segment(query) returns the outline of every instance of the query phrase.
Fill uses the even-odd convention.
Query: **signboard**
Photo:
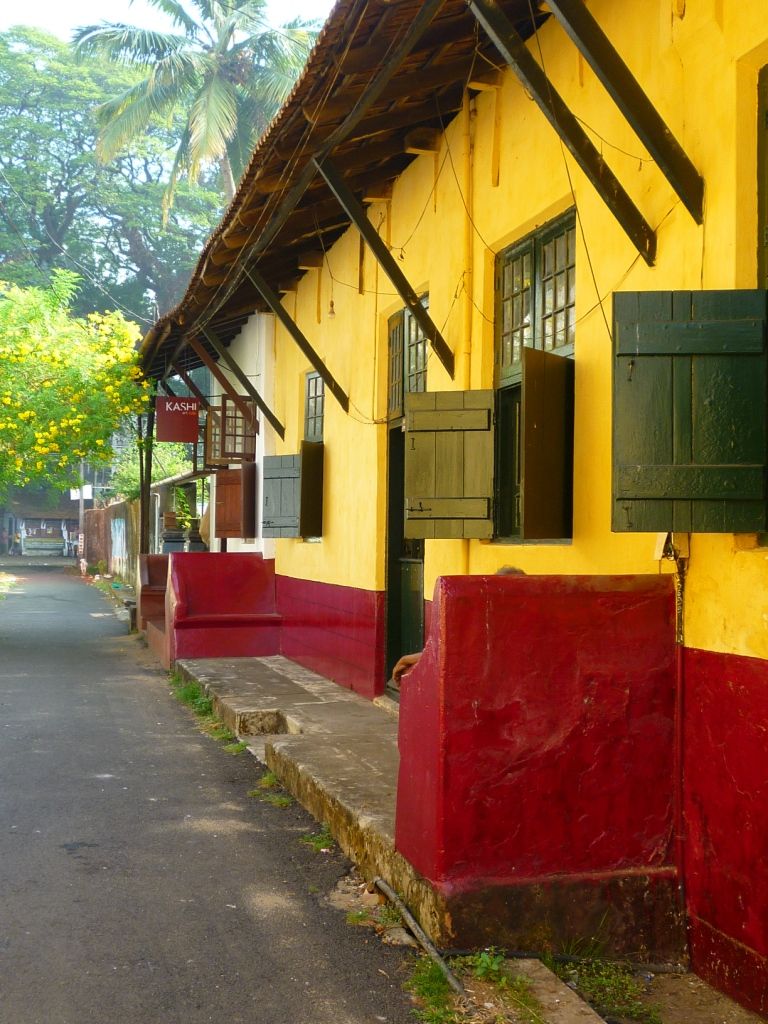
[[[185,397],[156,397],[156,440],[192,443],[196,443],[198,439],[198,420],[200,403],[198,399]]]
[[[93,497],[93,485],[89,484],[85,484],[83,487],[83,500],[91,500]],[[70,488],[70,496],[71,500],[80,500],[80,488]]]

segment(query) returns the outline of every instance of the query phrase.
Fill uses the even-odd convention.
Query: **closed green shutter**
[[[301,442],[301,455],[268,456],[263,459],[263,474],[262,537],[318,537],[322,535],[323,511],[323,485],[324,445],[320,442]]]
[[[464,392],[431,392],[405,395],[405,537],[410,538],[489,538],[493,532],[493,421],[494,391],[468,391]]]
[[[734,290],[730,291],[622,293],[614,294],[613,468],[613,531],[748,532],[766,530],[766,310],[765,290]]]
[[[262,537],[299,537],[300,455],[288,455],[286,456],[266,456],[263,461],[263,475]]]

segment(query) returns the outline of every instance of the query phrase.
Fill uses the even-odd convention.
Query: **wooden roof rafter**
[[[548,0],[549,8],[587,61],[638,137],[646,147],[656,163],[697,223],[703,223],[704,182],[695,167],[642,88],[582,0]]]
[[[514,27],[494,0],[467,0],[468,6],[507,63],[530,94],[647,264],[653,265],[656,253],[656,235],[582,127],[535,59]]]
[[[304,75],[256,150],[228,210],[206,246],[182,302],[146,335],[141,358],[151,375],[163,374],[180,341],[186,366],[200,365],[199,359],[183,343],[184,335],[209,327],[225,347],[230,344],[251,312],[270,308],[244,272],[255,265],[276,294],[297,279],[299,254],[318,245],[327,250],[352,222],[314,169],[313,158],[331,156],[351,189],[369,202],[389,197],[392,184],[415,156],[405,151],[407,136],[420,152],[428,131],[440,130],[460,111],[467,82],[479,71],[500,63],[493,47],[468,10],[466,0],[339,0],[322,32]],[[356,74],[340,72],[343,55],[367,45],[381,38],[387,56],[377,65],[364,67]],[[549,15],[537,13],[532,21],[528,0],[498,0],[525,36]],[[335,110],[328,103],[317,127],[309,126],[302,108],[318,110],[322,97],[339,102]],[[360,152],[380,145],[377,163],[361,160]]]

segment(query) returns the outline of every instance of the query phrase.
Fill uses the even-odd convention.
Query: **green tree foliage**
[[[124,420],[145,408],[148,383],[140,384],[135,348],[139,330],[119,313],[91,314],[86,318],[74,318],[70,309],[78,281],[71,272],[54,271],[49,288],[21,288],[0,283],[0,493],[11,487],[45,483],[60,490],[78,482],[79,460],[86,459],[94,466],[110,464],[112,457],[110,438]]]
[[[138,498],[140,493],[139,444],[138,438],[134,436],[129,444],[116,459],[113,465],[113,472],[109,486],[110,491],[114,496],[127,499]],[[191,471],[193,467],[187,448],[184,444],[172,442],[154,442],[152,448],[152,468],[151,477],[153,482],[167,479],[185,474]]]
[[[99,108],[98,115],[101,128],[100,152],[105,161],[113,158],[143,136],[153,119],[181,114],[183,125],[178,138],[167,198],[170,205],[177,182],[184,173],[194,182],[203,168],[216,163],[220,168],[227,199],[233,198],[235,180],[241,176],[254,145],[285,98],[305,62],[314,36],[307,24],[298,21],[279,29],[270,28],[266,19],[266,0],[188,0],[149,0],[171,18],[177,32],[161,33],[120,24],[84,26],[75,33],[76,48],[81,55],[104,57],[119,65],[142,70],[142,79]]]
[[[153,120],[142,139],[106,166],[96,156],[98,132],[94,111],[119,89],[130,90],[137,82],[137,73],[96,59],[77,59],[68,45],[36,29],[16,28],[0,34],[0,279],[22,286],[46,286],[53,268],[73,268],[84,275],[74,308],[79,314],[122,306],[152,321],[179,301],[203,243],[221,214],[221,190],[210,176],[197,187],[180,184],[175,209],[163,224],[162,198],[169,179],[171,151],[179,125]]]

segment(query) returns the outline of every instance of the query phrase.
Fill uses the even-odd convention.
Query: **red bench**
[[[273,562],[265,563],[260,553],[175,552],[170,555],[168,586],[165,597],[165,621],[167,660],[170,664],[182,658],[239,657],[279,654],[281,616],[277,613]]]
[[[148,621],[163,622],[165,614],[165,594],[167,585],[168,567],[168,554],[153,555],[141,554],[139,558],[139,589],[137,606],[138,622],[138,629],[146,630]]]

